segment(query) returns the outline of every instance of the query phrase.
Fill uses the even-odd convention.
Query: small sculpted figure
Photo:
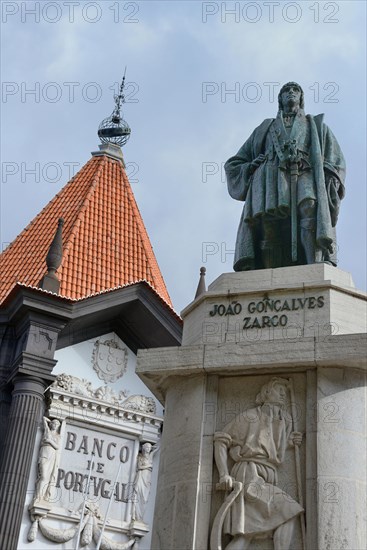
[[[292,432],[292,423],[284,411],[288,381],[280,378],[274,378],[263,386],[256,399],[257,407],[248,409],[225,426],[221,432],[216,432],[214,438],[214,448],[215,462],[220,475],[218,489],[231,491],[235,484],[240,488],[226,513],[223,523],[222,533],[212,535],[212,541],[220,541],[223,535],[229,534],[232,538],[225,550],[247,550],[254,538],[273,537],[274,550],[290,550],[297,516],[303,512],[303,508],[289,495],[277,487],[277,468],[283,462],[287,446],[301,445],[303,435],[299,432]],[[221,548],[221,543],[212,544],[211,547]]]
[[[36,484],[35,497],[35,501],[43,500],[48,501],[51,496],[51,489],[56,480],[58,461],[58,453],[60,445],[60,422],[55,419],[51,421],[45,417],[43,419],[44,430],[39,453],[38,462],[38,476]]]
[[[153,460],[154,454],[158,451],[159,447],[152,447],[151,443],[146,442],[142,446],[137,458],[137,468],[133,488],[133,503],[132,520],[143,521],[144,514],[146,505],[148,501],[151,485],[151,480],[153,465]]]
[[[340,202],[344,195],[345,163],[342,151],[332,132],[323,122],[323,115],[305,115],[303,90],[300,85],[290,81],[282,87],[278,97],[279,109],[276,119],[267,119],[256,129],[234,157],[230,158],[225,165],[228,188],[231,197],[245,203],[237,234],[234,264],[235,271],[309,264],[324,262],[336,265],[336,237],[335,228],[338,217]]]

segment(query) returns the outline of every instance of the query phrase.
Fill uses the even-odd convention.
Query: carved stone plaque
[[[66,509],[72,508],[76,509],[82,504],[86,481],[90,472],[88,497],[90,501],[98,504],[102,514],[106,511],[110,497],[112,501],[109,517],[118,521],[128,521],[127,507],[131,501],[132,481],[134,477],[136,456],[133,439],[96,431],[67,424],[62,445],[62,453],[55,485],[57,496],[58,505]],[[94,457],[91,465],[92,453]]]
[[[113,548],[117,550],[127,550],[151,530],[144,517],[150,494],[153,458],[159,447],[158,442],[162,419],[156,416],[155,399],[142,395],[127,396],[126,389],[117,393],[107,385],[94,389],[88,380],[61,373],[49,389],[49,408],[44,423],[37,465],[37,477],[34,497],[28,508],[31,522],[27,538],[30,543],[36,540],[38,531],[49,541],[56,543],[72,542],[73,546],[95,544],[103,548]]]

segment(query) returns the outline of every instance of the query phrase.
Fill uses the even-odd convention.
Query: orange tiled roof
[[[63,258],[57,274],[61,284],[59,294],[72,299],[79,299],[106,290],[145,279],[168,304],[172,305],[145,227],[126,174],[121,162],[105,155],[92,157],[84,166],[20,234],[0,256],[0,302],[1,304],[17,282],[36,287],[47,271],[45,259],[56,230],[58,219],[64,217],[63,236]]]

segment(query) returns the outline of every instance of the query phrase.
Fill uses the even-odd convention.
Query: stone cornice
[[[319,338],[307,337],[295,339],[249,341],[238,343],[212,344],[143,350],[139,350],[138,354],[136,371],[139,376],[159,400],[163,403],[166,388],[170,377],[189,375],[214,375],[229,376],[244,372],[248,374],[262,372],[273,373],[291,371],[304,371],[308,369],[336,367],[352,368],[367,371],[367,334],[360,333],[326,336]],[[220,353],[222,349],[226,350],[225,354]]]
[[[17,322],[20,317],[24,316],[25,312],[35,315],[37,314],[47,320],[50,315],[54,320],[62,321],[64,325],[71,316],[72,307],[71,303],[52,294],[48,293],[38,292],[31,288],[27,288],[19,286],[14,289],[13,300],[7,299],[7,308],[3,307],[3,315],[7,322]]]
[[[156,442],[163,422],[162,418],[148,413],[131,410],[124,408],[117,404],[92,398],[87,396],[83,396],[61,390],[51,386],[50,391],[51,402],[49,410],[49,416],[61,420],[70,420],[86,424],[90,423],[95,427],[109,428],[116,432],[117,431],[143,437],[145,441]]]

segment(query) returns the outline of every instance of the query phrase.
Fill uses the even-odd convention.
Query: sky
[[[113,95],[127,65],[126,103],[123,112],[133,132],[123,150],[128,175],[175,309],[179,312],[193,299],[198,284],[200,267],[205,265],[207,285],[224,272],[232,271],[234,245],[243,203],[233,200],[228,194],[222,166],[227,159],[235,154],[257,125],[277,114],[277,96],[282,84],[288,81],[298,81],[304,89],[306,114],[325,113],[325,121],[338,139],[347,162],[346,196],[342,203],[337,229],[339,268],[351,272],[357,288],[366,289],[366,30],[366,1],[308,2],[263,1],[249,2],[151,1],[129,2],[107,0],[98,2],[78,1],[1,1],[1,77],[2,81],[1,130],[0,242],[3,249],[90,158],[90,153],[98,149],[97,125],[114,110]]]

